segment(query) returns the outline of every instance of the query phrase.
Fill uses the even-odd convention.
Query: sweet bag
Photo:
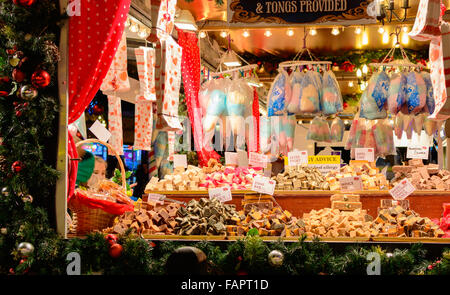
[[[363,147],[368,148],[374,148],[375,150],[375,154],[377,153],[376,148],[377,147],[374,133],[374,129],[375,129],[377,124],[374,124],[373,121],[371,121],[367,123],[366,135]]]
[[[392,127],[389,123],[387,119],[379,120],[372,128],[376,144],[376,156],[380,156],[383,157],[387,155],[395,153],[395,149],[394,145]]]
[[[239,133],[239,131],[244,131],[244,137],[245,135],[244,122],[244,118],[246,107],[246,105],[251,105],[253,98],[253,90],[247,83],[244,79],[238,79],[229,82],[227,94],[226,105],[227,114],[231,124],[231,130],[235,135]]]
[[[336,117],[332,122],[330,129],[331,139],[332,142],[341,142],[343,138],[343,135],[345,130],[345,126],[342,120],[338,117]]]
[[[315,85],[318,90],[319,104],[321,109],[321,101],[323,97],[323,78],[321,74],[317,71],[311,70],[313,71],[309,71],[314,79],[314,81],[313,79]]]
[[[401,139],[404,127],[404,116],[402,113],[398,113],[395,118],[394,123],[394,132],[397,138],[400,139]]]
[[[427,117],[426,116],[424,123],[424,127],[425,133],[429,136],[431,136],[436,132],[437,128],[437,122],[434,120],[430,119]]]
[[[322,111],[324,115],[331,115],[336,114],[343,111],[343,104],[341,92],[338,83],[334,74],[330,69],[324,73],[323,78],[323,96],[321,100],[322,104]]]
[[[347,141],[345,147],[346,150],[350,150],[355,140],[357,127],[359,123],[359,114],[356,114],[356,115],[353,121],[352,122],[349,132],[349,137],[348,135]]]
[[[424,105],[424,111],[429,114],[431,114],[434,112],[435,106],[434,95],[433,90],[433,86],[431,80],[430,74],[427,72],[422,72],[422,77],[425,83],[427,91],[425,107]]]
[[[268,116],[282,115],[286,110],[286,94],[285,90],[286,82],[288,78],[288,74],[284,69],[279,69],[280,73],[276,76],[271,86],[268,97],[267,101],[268,109]]]
[[[371,120],[378,119],[384,119],[387,115],[385,107],[385,104],[387,100],[389,87],[389,78],[384,71],[374,74],[369,81],[368,85],[362,95],[361,104],[360,117]]]
[[[406,103],[406,87],[407,83],[406,74],[402,73],[392,75],[391,80],[390,78],[389,94],[387,102],[388,106],[388,111],[395,115],[400,111],[402,106]]]
[[[420,135],[423,127],[425,118],[427,115],[428,114],[421,113],[416,115],[415,115],[413,119],[413,129],[416,133]]]
[[[416,114],[420,112],[424,106],[426,101],[427,93],[427,87],[423,78],[421,74],[416,72],[410,72],[407,76],[406,94],[407,104],[406,102],[408,114]]]
[[[318,79],[316,74],[318,73],[310,71],[305,74],[303,80],[302,78],[301,84],[302,92],[301,90],[300,109],[301,113],[306,114],[312,114],[320,112],[320,103],[319,90],[321,90],[321,86],[318,85],[320,81]]]
[[[215,80],[214,84],[210,85],[210,91],[208,103],[206,107],[206,115],[204,119],[203,126],[205,133],[210,132],[215,126],[220,116],[223,116],[227,114],[227,109],[226,105],[227,99],[227,92],[229,83],[232,83],[227,79],[219,79]]]
[[[310,122],[310,127],[307,134],[307,138],[308,140],[312,140],[320,142],[331,142],[330,134],[330,130],[327,122],[323,117],[317,116]]]
[[[269,117],[260,116],[259,118],[260,122],[260,146],[262,153],[266,153],[270,152],[271,146],[271,118]]]
[[[302,91],[301,84],[305,74],[303,72],[299,71],[295,71],[290,79],[291,95],[289,102],[287,105],[287,112],[290,114],[297,114],[301,112],[300,103],[301,96]]]
[[[291,115],[289,116],[285,115],[280,117],[280,122],[279,145],[279,152],[284,155],[287,155],[289,151],[293,149],[294,136],[296,123],[296,117],[295,115]]]
[[[423,41],[427,41],[431,39],[440,35],[440,28],[439,24],[441,18],[439,17],[441,12],[441,0],[421,0],[417,12],[417,14],[414,25],[412,29],[408,35],[412,38],[416,40]]]

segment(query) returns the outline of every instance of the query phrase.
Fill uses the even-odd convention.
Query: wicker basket
[[[68,205],[73,214],[73,224],[71,233],[77,236],[82,236],[94,231],[100,231],[113,225],[114,219],[117,215],[111,214],[100,209],[91,208],[80,202],[74,194]],[[95,139],[87,139],[79,142],[75,145],[78,147],[84,144],[91,143],[99,143],[104,145],[114,153],[119,163],[122,175],[122,185],[125,192],[126,192],[126,175],[123,163],[117,151],[109,144]]]

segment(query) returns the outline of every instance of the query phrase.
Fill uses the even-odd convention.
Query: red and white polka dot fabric
[[[160,40],[165,40],[170,37],[174,27],[174,21],[175,17],[176,7],[177,0],[161,0],[161,2],[158,15],[157,26],[160,30],[157,30],[157,35]]]
[[[108,128],[111,136],[108,142],[120,155],[124,155],[123,148],[123,128],[122,121],[121,102],[121,98],[117,96],[113,95],[108,95]],[[112,151],[108,149],[108,155],[115,155]]]
[[[73,1],[81,1],[80,8],[80,15],[70,17],[69,22],[69,65],[68,72],[69,106],[68,123],[71,124],[83,113],[99,89],[110,67],[121,40],[131,0],[70,0]],[[78,164],[76,161],[69,161],[69,189],[68,193],[69,199],[73,194]],[[69,133],[69,147],[68,151],[70,159],[78,157],[74,143],[72,138]]]
[[[421,0],[418,9],[417,14],[414,25],[409,35],[413,39],[421,41],[426,41],[430,39],[440,35],[440,30],[439,26],[440,20],[441,0]]]
[[[135,99],[139,100],[156,101],[155,76],[155,49],[146,47],[135,48],[135,53],[137,66],[140,85],[140,95]]]
[[[135,109],[135,125],[134,148],[137,149],[150,151],[152,148],[152,143],[153,121],[153,102],[136,98]]]

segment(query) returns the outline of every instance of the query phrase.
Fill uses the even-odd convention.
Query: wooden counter
[[[340,192],[336,191],[275,191],[274,196],[277,203],[283,208],[291,212],[294,216],[301,217],[304,213],[308,213],[313,209],[318,210],[331,207],[330,196]],[[423,217],[436,218],[440,218],[443,212],[443,203],[450,203],[450,191],[416,191],[407,198],[410,202],[411,209],[417,212]],[[360,195],[363,208],[367,210],[369,215],[376,217],[377,213],[377,209],[380,205],[382,199],[392,199],[388,191],[357,191],[352,193]],[[204,190],[202,191],[160,191],[155,193],[166,195],[166,197],[180,201],[187,202],[192,199],[208,198],[208,192]],[[252,191],[232,191],[233,200],[227,203],[236,205],[237,209],[242,209],[242,201],[245,195],[259,196],[260,195]]]

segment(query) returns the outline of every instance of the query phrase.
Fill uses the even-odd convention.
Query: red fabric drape
[[[201,110],[198,97],[200,86],[200,51],[198,45],[198,39],[195,33],[181,30],[177,28],[178,34],[178,43],[182,48],[182,58],[181,69],[185,95],[189,119],[190,120],[194,139],[194,145],[198,155],[200,166],[206,166],[210,158],[220,159],[220,156],[213,150],[208,152],[203,146],[203,130],[201,120]]]
[[[259,153],[260,149],[260,138],[259,113],[259,97],[256,88],[254,88],[254,96],[252,108],[253,121],[256,126],[256,132],[257,150]]]
[[[74,122],[85,110],[99,89],[110,67],[120,42],[124,30],[124,26],[129,9],[131,0],[75,0],[80,2],[81,11],[80,16],[72,16],[69,21],[69,109],[68,120],[69,124]],[[69,199],[73,194],[73,190],[75,186],[76,177],[76,173],[78,165],[77,161],[69,161],[68,194]],[[69,135],[68,153],[70,158],[77,158],[78,156],[71,136]]]

